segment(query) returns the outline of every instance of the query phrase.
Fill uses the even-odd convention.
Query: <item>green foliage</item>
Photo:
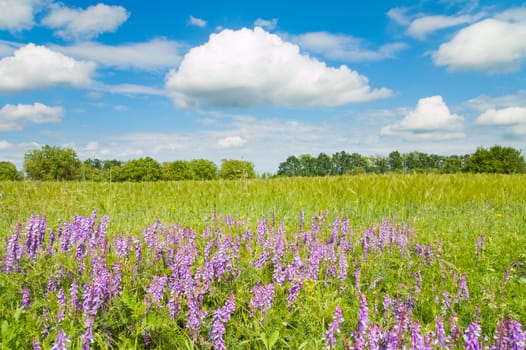
[[[165,163],[163,166],[163,177],[162,175],[163,180],[171,181],[190,180],[194,179],[195,175],[191,166],[190,162],[183,160],[178,160],[171,162]]]
[[[219,176],[225,180],[246,179],[252,179],[256,177],[253,164],[247,161],[227,159],[223,159],[221,165],[219,172]]]
[[[199,180],[212,180],[217,179],[218,173],[218,169],[216,165],[211,161],[204,159],[198,159],[189,161],[190,169],[194,175],[194,179]]]
[[[526,164],[523,156],[522,156],[520,151],[510,147],[505,147],[497,145],[487,149],[480,147],[469,157],[467,164],[467,170],[471,172],[484,173],[502,173],[506,174],[521,173],[526,170]]]
[[[123,166],[119,167],[112,167],[112,169],[116,170],[114,176],[114,181],[124,181],[139,182],[144,181],[148,182],[155,181],[161,179],[162,171],[161,165],[156,161],[150,157],[146,157],[126,162]]]
[[[18,179],[19,177],[16,167],[13,163],[12,163],[4,161],[0,162],[0,181],[14,181]]]
[[[392,151],[388,156],[388,161],[390,170],[393,171],[400,171],[404,169],[402,156],[401,155],[398,151]]]
[[[61,148],[61,147],[45,145],[40,150],[36,149],[27,152],[24,157],[24,169],[29,179],[45,181],[64,180],[74,180],[79,178],[81,166],[81,163],[77,156],[76,152],[70,148]]]

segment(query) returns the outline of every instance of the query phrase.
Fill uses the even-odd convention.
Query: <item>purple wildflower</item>
[[[252,265],[258,269],[262,269],[265,265],[270,255],[268,251],[264,251]]]
[[[83,334],[81,338],[82,340],[82,350],[87,350],[91,349],[90,344],[93,343],[94,339],[92,329],[92,319],[90,319],[86,328],[86,330],[84,334]]]
[[[355,344],[357,348],[364,348],[367,335],[367,330],[369,326],[370,321],[369,321],[367,301],[365,295],[362,293],[359,298],[360,298],[360,308],[359,312],[358,319],[357,329],[355,333]]]
[[[20,246],[19,240],[20,236],[18,228],[8,240],[5,247],[4,270],[8,273],[16,270],[17,265],[16,262],[21,258],[21,254],[22,250]]]
[[[325,333],[322,340],[326,340],[326,345],[325,343],[326,348],[330,348],[336,344],[336,340],[335,333],[341,332],[340,331],[340,324],[345,321],[344,320],[342,313],[341,307],[338,305],[336,308],[334,313],[332,322],[329,324],[329,328]]]
[[[78,285],[76,281],[77,280],[73,280],[70,286],[70,301],[72,308],[75,312],[77,312],[81,309],[80,308],[78,301]]]
[[[339,251],[338,270],[338,276],[339,280],[343,283],[345,283],[347,276],[348,264],[346,252],[341,246]],[[340,290],[343,289],[343,284],[340,288]]]
[[[410,349],[415,350],[419,350],[424,348],[424,338],[422,334],[420,329],[421,329],[420,323],[416,321],[415,321],[411,323],[411,345]]]
[[[62,329],[58,332],[57,337],[55,342],[54,342],[52,347],[51,350],[65,350],[67,349],[66,344],[68,342],[70,342],[70,340],[67,336],[67,335],[63,329]]]
[[[163,298],[164,291],[166,284],[167,280],[166,276],[161,277],[157,276],[153,276],[151,283],[149,287],[148,292],[145,298],[145,303],[148,305],[155,304],[159,305]]]
[[[358,291],[360,290],[360,278],[361,270],[358,268],[354,270],[355,286],[355,290]]]
[[[441,316],[437,316],[435,322],[435,328],[434,335],[436,339],[436,344],[441,348],[445,348],[447,340],[445,332],[444,322]]]
[[[198,300],[194,296],[190,296],[188,300],[188,310],[186,326],[189,331],[190,336],[192,340],[196,341],[198,336],[201,324],[206,316],[208,311],[201,310],[201,306]]]
[[[40,350],[42,349],[39,341],[37,340],[39,339],[34,339],[32,343],[33,347],[33,350]]]
[[[474,320],[468,327],[465,332],[464,337],[465,343],[464,345],[466,350],[480,350],[483,348],[482,347],[480,339],[481,332],[481,328],[477,321],[478,320]]]
[[[503,321],[499,322],[495,339],[498,341],[490,348],[493,350],[506,349],[513,350],[526,349],[526,332],[523,331],[520,323],[512,319],[508,316],[506,316]]]
[[[66,304],[66,300],[64,290],[63,288],[60,288],[57,298],[59,306],[59,310],[57,315],[57,319],[59,323],[64,319],[65,309]]]
[[[290,309],[296,300],[298,296],[300,291],[303,287],[303,283],[298,280],[294,280],[296,281],[293,281],[291,286],[289,289],[289,294],[287,298],[288,305],[289,309]]]
[[[264,286],[257,284],[252,289],[253,293],[253,297],[250,302],[251,309],[250,312],[250,317],[253,317],[256,310],[260,310],[263,318],[266,316],[266,312],[271,308],[273,300],[275,289],[273,283],[271,283]]]
[[[26,309],[30,307],[31,302],[30,301],[30,291],[29,289],[24,287],[22,290],[22,301],[21,306]]]
[[[469,291],[467,286],[466,275],[467,274],[463,273],[460,278],[458,290],[459,298],[462,299],[468,300],[469,298]]]
[[[386,331],[383,331],[380,325],[374,323],[370,325],[368,333],[368,338],[369,350],[378,350],[383,349],[385,348],[383,344],[384,339],[386,335]]]
[[[210,333],[210,338],[214,345],[215,349],[222,350],[227,350],[223,337],[226,332],[225,325],[230,319],[235,309],[235,305],[234,294],[232,293],[227,301],[226,301],[224,306],[217,309],[214,313]]]

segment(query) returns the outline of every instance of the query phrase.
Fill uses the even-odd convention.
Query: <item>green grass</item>
[[[457,291],[451,274],[467,273],[471,300],[456,305],[461,324],[465,326],[473,320],[476,306],[480,308],[482,325],[486,335],[492,333],[501,315],[509,315],[525,325],[526,319],[526,175],[486,175],[391,174],[387,175],[366,175],[320,178],[291,178],[239,181],[127,183],[49,182],[0,182],[0,234],[2,241],[13,232],[19,222],[25,222],[34,214],[46,216],[49,226],[56,227],[60,220],[70,221],[73,215],[89,216],[95,208],[99,218],[106,215],[110,218],[108,232],[112,235],[123,233],[137,236],[158,219],[165,223],[179,223],[185,227],[192,227],[200,234],[211,216],[247,218],[252,231],[263,217],[282,219],[289,235],[297,232],[300,211],[304,211],[308,227],[312,216],[325,211],[329,217],[324,232],[328,235],[333,217],[347,217],[354,232],[361,233],[370,226],[390,217],[398,223],[408,222],[416,236],[415,242],[431,246],[436,260],[432,266],[420,265],[418,255],[410,259],[390,254],[374,255],[363,261],[356,261],[361,249],[358,242],[349,263],[362,269],[361,284],[368,287],[378,278],[378,286],[367,292],[369,301],[381,302],[384,293],[403,294],[414,288],[414,276],[420,268],[423,280],[422,292],[415,306],[414,315],[425,325],[432,325],[437,311],[434,303],[435,289]],[[247,306],[251,287],[260,280],[268,280],[272,274],[270,269],[256,270],[247,263],[253,257],[245,250],[240,260],[243,266],[238,279],[230,285],[218,284],[208,300],[210,308],[221,306],[231,289],[241,301],[227,332],[228,342],[243,348],[265,348],[275,329],[280,329],[278,344],[298,349],[304,342],[303,336],[308,335],[307,348],[322,346],[320,335],[329,323],[335,306],[341,304],[345,315],[347,329],[355,329],[358,302],[349,296],[356,295],[352,287],[347,287],[343,298],[334,285],[324,286],[322,282],[306,285],[295,310],[286,313],[287,287],[276,288],[276,303],[264,321],[259,323],[247,318]],[[104,315],[114,329],[123,329],[127,335],[120,344],[133,344],[128,323],[137,321],[140,307],[151,276],[163,272],[147,270],[145,280],[136,281],[129,276],[117,314]],[[8,294],[13,305],[0,304],[0,311],[16,310],[20,283],[32,276],[45,287],[47,273],[38,266],[29,265],[28,276],[11,275],[22,280],[3,280],[0,285]],[[175,325],[166,325],[164,314],[151,314],[146,321],[162,339],[170,339]],[[38,320],[24,313],[6,318],[10,324],[21,324],[22,329],[38,328]],[[183,329],[175,327],[179,346],[189,340]],[[476,255],[476,242],[483,235],[486,243],[481,256]],[[512,272],[512,282],[504,285],[501,280],[506,269]],[[71,266],[77,263],[66,255],[60,265]],[[32,282],[31,290],[38,290],[37,282]],[[1,245],[0,256],[5,254]]]

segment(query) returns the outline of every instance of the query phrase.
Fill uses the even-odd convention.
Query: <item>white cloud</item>
[[[319,54],[329,59],[339,60],[352,62],[365,61],[376,61],[388,58],[394,58],[398,52],[407,47],[402,43],[392,43],[384,45],[377,50],[372,50],[365,48],[366,44],[363,39],[356,38],[350,35],[338,34],[334,34],[326,32],[310,32],[293,37],[292,40],[299,45],[302,49]]]
[[[433,16],[426,16],[420,17],[412,21],[409,26],[407,30],[407,34],[415,38],[420,39],[425,39],[427,35],[435,31],[460,25],[472,22],[472,17],[467,15],[459,16],[454,16],[437,15]]]
[[[398,8],[393,8],[391,9],[386,13],[388,17],[397,23],[397,24],[405,26],[410,24],[410,19],[408,15],[407,16],[408,8],[402,7],[396,7]]]
[[[0,0],[0,30],[8,30],[12,32],[20,31],[32,28],[34,24],[33,19],[35,11],[35,6],[41,1],[37,0]]]
[[[189,21],[190,25],[196,26],[202,28],[206,27],[207,23],[208,22],[203,19],[192,16],[190,16]]]
[[[37,46],[33,44],[29,44],[14,52],[13,56],[6,57],[0,60],[0,92],[10,92],[27,90],[45,87],[55,85],[67,85],[75,87],[88,86],[91,82],[91,77],[95,69],[95,63],[74,60],[74,59],[57,52],[51,50],[43,46]]]
[[[10,56],[11,55],[19,48],[23,46],[24,45],[16,42],[1,40],[0,41],[0,57]]]
[[[463,128],[463,118],[455,114],[452,114],[440,95],[420,99],[415,109],[411,111],[399,122],[382,128],[381,135],[386,136],[393,135],[397,135],[409,140],[443,140],[464,137]]]
[[[388,97],[392,95],[391,90],[385,88],[373,89],[368,85],[368,79],[343,65],[338,68],[328,68],[326,64],[301,53],[298,46],[284,41],[278,36],[267,32],[257,26],[255,29],[227,30],[211,35],[209,41],[203,45],[192,49],[185,55],[178,70],[171,70],[166,76],[166,88],[177,106],[184,107],[201,103],[217,106],[250,106],[262,104],[270,104],[292,106],[334,106]]]
[[[463,105],[465,108],[476,111],[481,113],[487,110],[494,109],[499,109],[511,107],[526,107],[526,90],[520,90],[516,92],[517,93],[502,96],[494,97],[486,95],[481,95],[469,100],[465,103]]]
[[[522,61],[526,58],[526,12],[526,7],[507,11],[493,18],[486,19],[471,25],[459,31],[450,41],[443,44],[433,54],[435,64],[439,66],[447,66],[451,71],[464,70],[476,70],[490,73],[509,72],[518,70]]]
[[[94,88],[116,94],[129,95],[144,95],[165,96],[166,92],[162,89],[158,89],[153,87],[134,84],[129,84],[109,85],[99,84],[96,86]]]
[[[507,127],[504,129],[513,136],[522,136],[526,135],[526,107],[506,107],[508,108],[496,109],[490,109],[480,114],[476,120],[476,123],[480,125],[495,126],[500,126]]]
[[[490,109],[481,114],[477,119],[476,122],[481,125],[505,125],[526,124],[526,107],[509,107],[502,109]]]
[[[62,5],[53,5],[49,15],[42,19],[42,24],[51,28],[57,29],[56,35],[66,39],[87,39],[95,37],[105,32],[113,32],[123,23],[129,18],[129,14],[124,7],[118,6],[111,6],[101,3],[84,9],[69,8]]]
[[[124,105],[115,105],[114,107],[114,111],[115,110],[119,112],[124,112],[128,110],[129,109],[128,106]]]
[[[181,58],[178,53],[179,44],[174,41],[163,39],[155,39],[147,42],[129,43],[114,46],[101,44],[96,42],[85,42],[79,43],[69,46],[52,46],[53,49],[76,58],[94,61],[104,66],[114,67],[120,69],[132,69],[149,70],[164,69],[176,65],[180,62]]]
[[[268,30],[273,30],[277,27],[278,21],[277,17],[270,20],[266,20],[261,18],[259,18],[254,22],[254,26],[261,27]]]
[[[217,143],[217,147],[222,149],[240,147],[244,145],[247,141],[243,138],[239,136],[230,136],[219,139]]]
[[[64,114],[64,111],[62,107],[50,107],[40,103],[34,103],[33,105],[21,104],[16,105],[8,104],[4,106],[0,109],[0,132],[11,131],[17,131],[22,130],[25,125],[30,124],[34,124],[57,123],[61,121]]]

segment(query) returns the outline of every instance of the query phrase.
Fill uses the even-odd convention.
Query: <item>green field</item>
[[[186,347],[213,348],[208,329],[214,321],[212,311],[222,306],[230,293],[236,295],[236,309],[226,327],[225,339],[228,348],[271,348],[271,338],[275,338],[275,348],[321,348],[326,341],[322,339],[337,306],[341,306],[345,319],[338,334],[336,348],[344,348],[344,340],[357,339],[351,335],[357,328],[360,294],[367,297],[371,322],[389,330],[393,323],[382,319],[382,300],[387,293],[391,298],[413,296],[415,305],[410,316],[422,325],[422,336],[433,332],[444,291],[457,292],[458,278],[465,274],[469,288],[469,298],[457,300],[444,314],[444,318],[456,317],[463,332],[474,319],[482,326],[481,345],[492,344],[498,323],[508,317],[526,325],[526,175],[486,175],[391,174],[347,176],[322,178],[282,178],[270,180],[132,183],[39,182],[0,182],[0,230],[3,242],[0,253],[4,266],[7,241],[20,222],[26,223],[33,214],[46,217],[48,228],[56,229],[60,221],[71,221],[74,215],[90,216],[97,209],[97,224],[104,215],[109,218],[107,229],[110,245],[117,234],[138,237],[158,220],[168,226],[176,222],[183,229],[194,228],[198,249],[205,249],[199,238],[205,229],[216,228],[223,235],[238,237],[248,228],[255,234],[259,222],[264,219],[275,229],[267,232],[270,238],[281,221],[287,242],[292,242],[299,232],[300,212],[304,213],[306,230],[319,232],[320,239],[328,240],[336,217],[342,222],[346,217],[354,235],[348,242],[350,246],[346,260],[350,266],[346,279],[337,283],[320,272],[320,279],[302,279],[301,305],[287,309],[286,300],[291,281],[276,286],[274,305],[261,320],[251,318],[248,311],[253,285],[272,283],[272,266],[255,269],[253,258],[267,250],[247,239],[227,280],[214,282],[201,305],[208,313],[197,340],[188,335],[183,315],[170,322],[165,311],[155,310],[143,316],[134,313],[133,308],[145,299],[152,276],[168,275],[169,268],[165,265],[144,267],[138,281],[123,272],[124,283],[119,298],[108,300],[104,315],[98,315],[93,327],[95,348],[113,347],[160,348]],[[20,260],[20,271],[7,273],[0,271],[0,291],[4,297],[0,309],[3,319],[2,348],[10,348],[21,335],[14,328],[22,330],[32,339],[38,339],[44,348],[50,348],[61,325],[71,339],[71,348],[79,348],[84,325],[75,326],[75,321],[83,318],[70,312],[63,322],[49,328],[49,336],[42,336],[39,326],[44,306],[34,303],[17,318],[6,314],[15,314],[20,302],[20,287],[29,285],[32,295],[43,297],[46,289],[46,264],[59,265],[71,271],[77,263],[67,254],[54,256],[51,260],[42,253],[32,260]],[[363,244],[366,230],[372,226],[378,233],[385,219],[410,226],[409,256],[395,252],[392,247],[366,254]],[[311,227],[313,217],[323,221],[323,228],[315,230]],[[305,260],[311,252],[303,246],[296,252]],[[422,247],[431,251],[432,261],[428,262],[421,251]],[[108,266],[116,261],[112,247],[108,252]],[[283,264],[292,263],[292,253],[284,253]],[[229,217],[238,222],[232,228],[225,225]],[[47,313],[56,313],[56,297]],[[415,286],[416,274],[422,275],[422,285]],[[141,332],[130,325],[138,322],[144,325]],[[361,272],[358,286],[353,270]],[[77,277],[87,283],[90,277],[85,274]],[[415,342],[407,331],[407,345]],[[103,328],[110,328],[112,336],[105,335]],[[193,266],[194,271],[204,261],[198,260]],[[152,344],[143,338],[145,329]],[[72,280],[63,280],[64,289]],[[463,344],[462,337],[455,344]],[[36,282],[29,277],[42,279]]]

